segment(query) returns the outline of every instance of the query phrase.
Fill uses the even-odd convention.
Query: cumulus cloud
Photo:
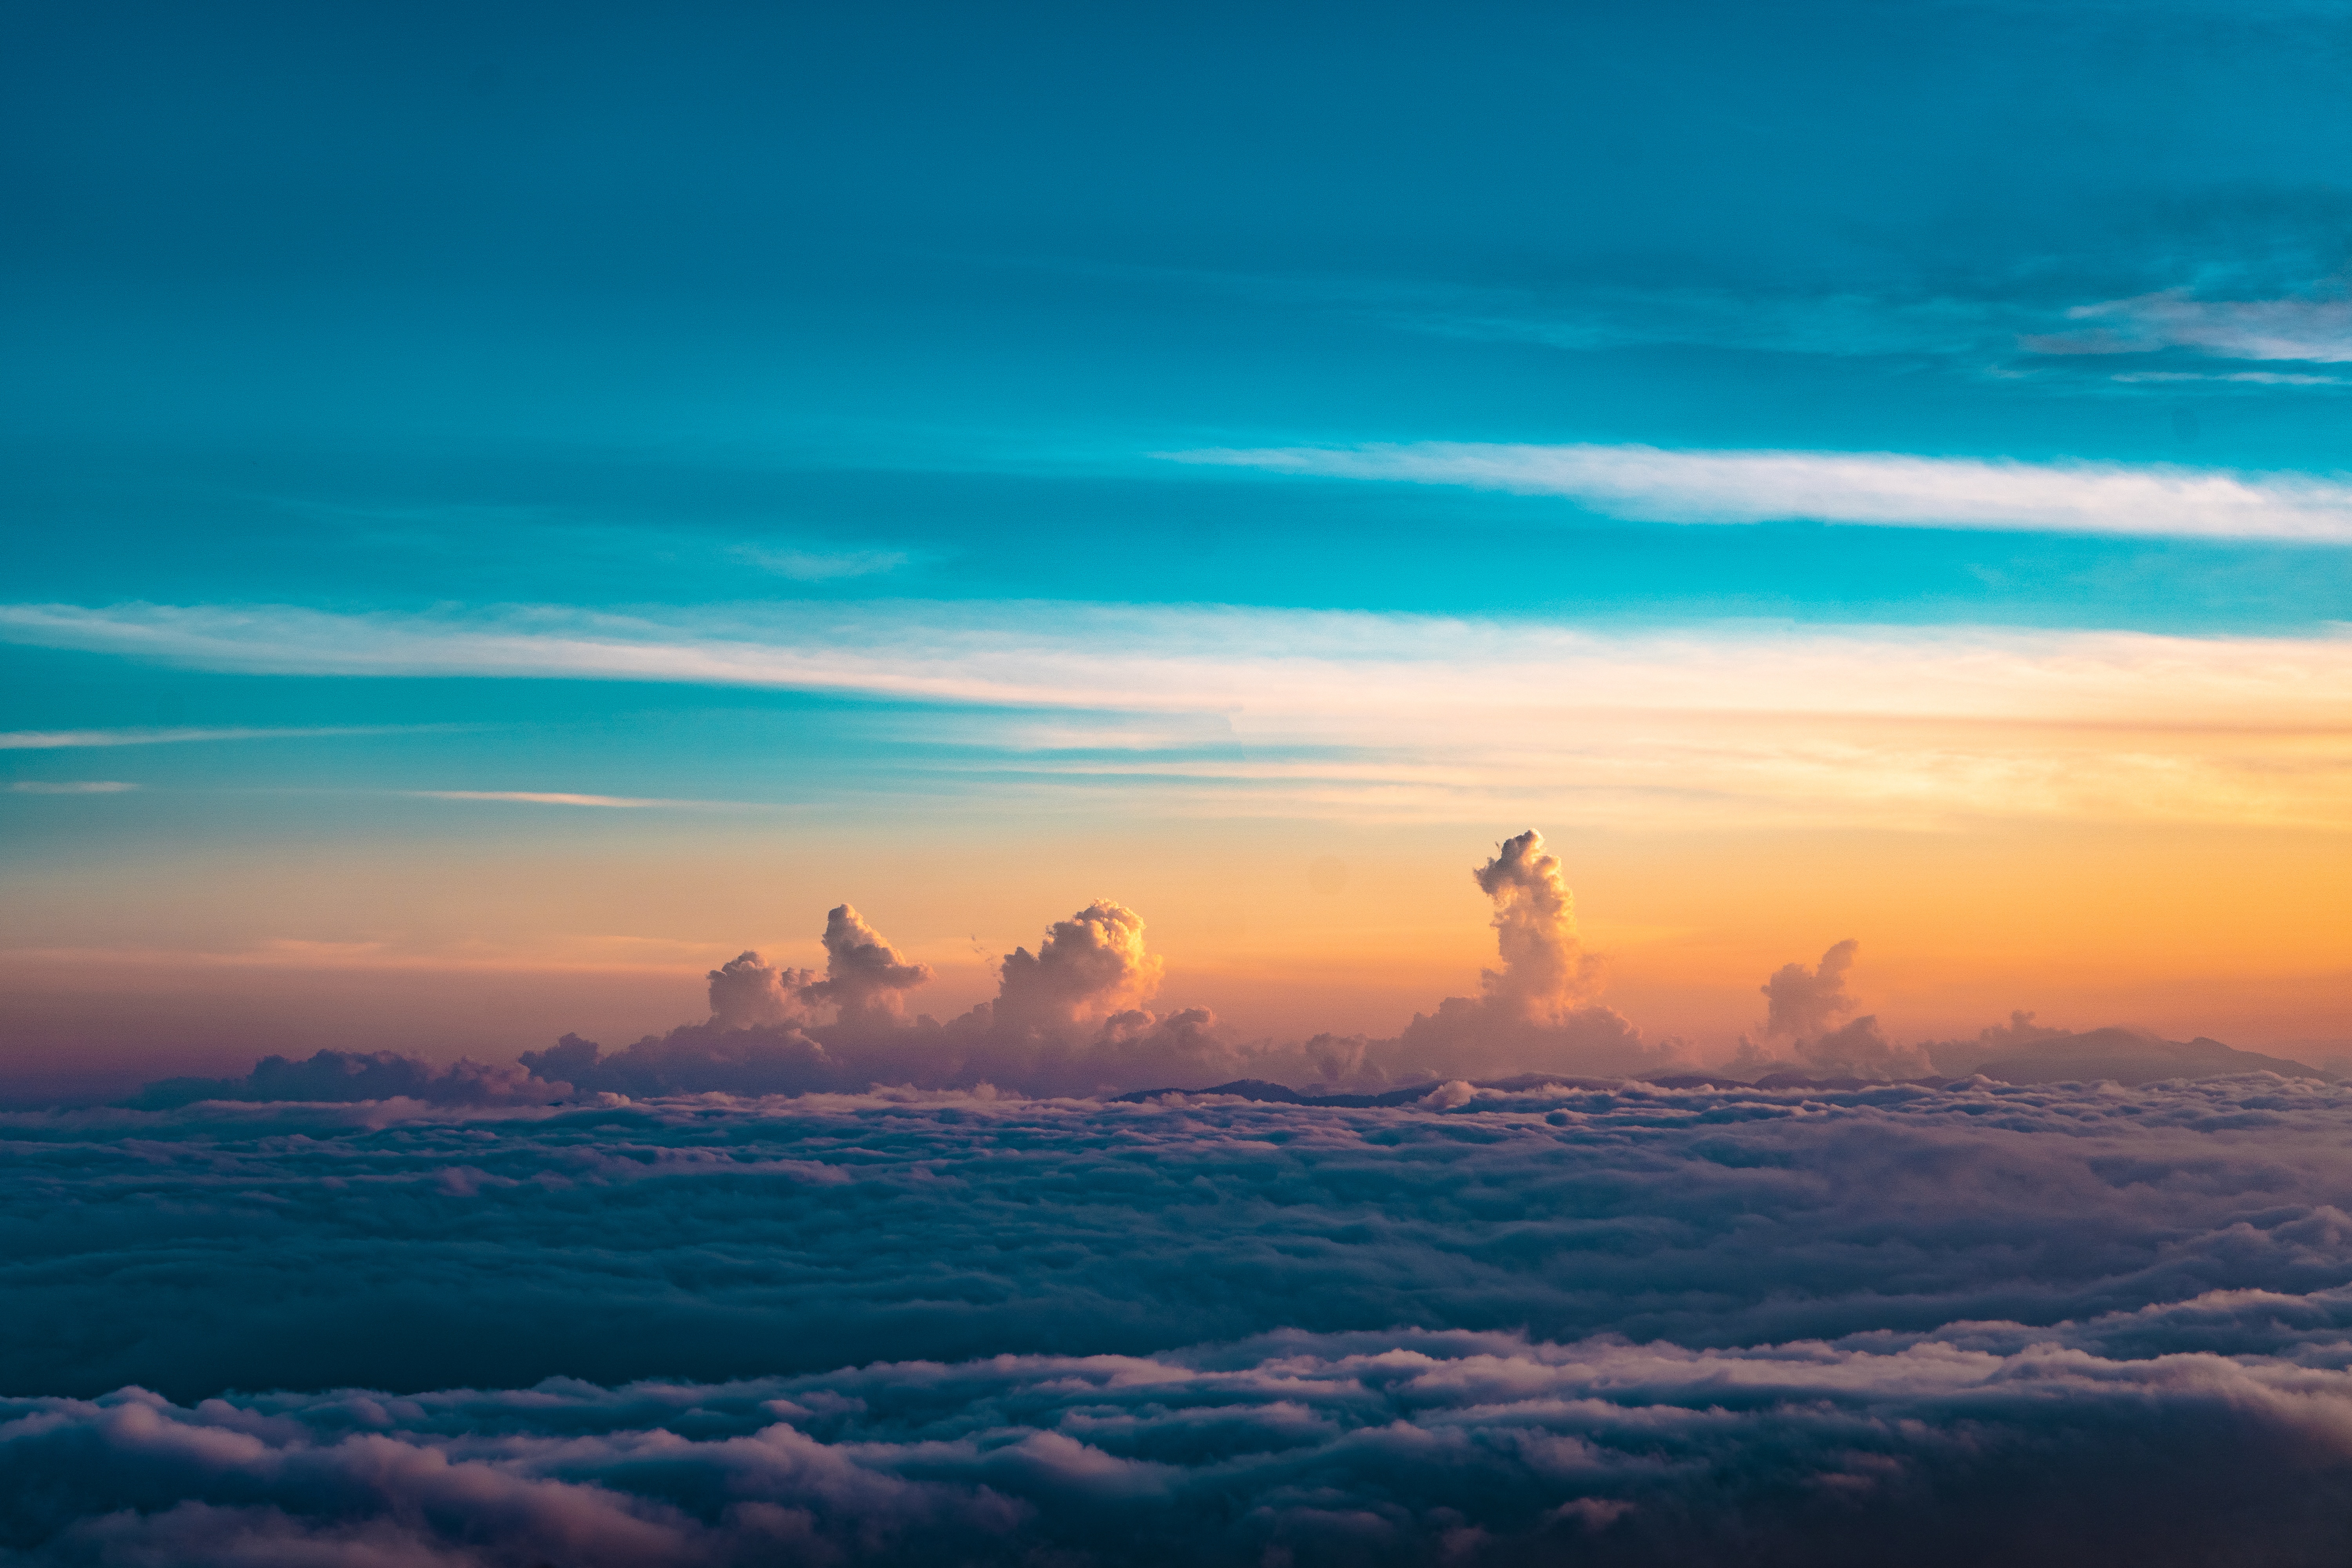
[[[1767,1037],[1794,1037],[1820,1033],[1851,1014],[1855,1005],[1843,984],[1860,944],[1853,939],[1845,939],[1832,945],[1811,971],[1796,962],[1784,965],[1769,977],[1761,991],[1768,1000]]]
[[[1769,976],[1760,991],[1769,1005],[1762,1033],[1767,1041],[1780,1040],[1795,1059],[1777,1058],[1744,1037],[1729,1070],[1748,1077],[1790,1072],[1832,1078],[1881,1080],[1912,1077],[1934,1071],[1935,1065],[1922,1047],[1896,1045],[1886,1038],[1874,1015],[1848,1019],[1858,1004],[1845,986],[1860,945],[1854,939],[1845,939],[1831,946],[1811,970],[1800,963],[1786,963]]]
[[[710,1023],[722,1029],[737,1030],[769,1026],[791,1026],[808,1021],[806,993],[814,978],[810,971],[795,968],[778,969],[766,964],[756,952],[747,951],[708,974]]]
[[[793,1094],[860,1090],[879,1083],[933,1089],[973,1088],[984,1084],[1032,1094],[1098,1094],[1155,1084],[1199,1085],[1238,1075],[1255,1058],[1206,1008],[1183,1008],[1163,1016],[1141,1005],[1158,988],[1164,964],[1146,947],[1142,920],[1122,905],[1100,900],[1050,926],[1035,952],[1019,946],[1001,962],[998,996],[943,1024],[926,1015],[907,1018],[903,996],[930,978],[929,966],[908,961],[850,905],[831,910],[823,940],[828,961],[823,979],[804,969],[773,967],[749,951],[709,974],[711,1017],[608,1054],[593,1043],[570,1036],[551,1050],[523,1053],[522,1065],[554,1092]]]
[[[1501,969],[1482,971],[1479,998],[1446,997],[1433,1014],[1417,1015],[1394,1043],[1366,1043],[1351,1063],[1352,1077],[1325,1073],[1341,1082],[1381,1082],[1410,1077],[1483,1076],[1521,1071],[1607,1074],[1656,1070],[1675,1059],[1675,1044],[1647,1045],[1629,1020],[1591,1001],[1600,987],[1600,961],[1583,949],[1577,931],[1572,900],[1558,858],[1545,851],[1541,834],[1532,829],[1503,842],[1493,858],[1471,874],[1492,900]],[[1328,1037],[1308,1044],[1308,1054],[1337,1068],[1343,1060]]]
[[[1162,961],[1146,952],[1142,919],[1126,907],[1099,900],[1050,928],[1035,955],[1020,947],[1003,960],[995,1021],[1021,1028],[1061,1029],[1138,1006],[1156,992],[1163,973]]]
[[[1403,1563],[2311,1563],[2339,1551],[2352,1493],[2352,1220],[2329,1201],[2352,1181],[2352,1090],[2262,1075],[2152,1088],[1488,1088],[1353,1110],[1186,1097],[1129,1104],[916,1092],[555,1108],[235,1104],[0,1116],[0,1310],[1,1542],[22,1561],[61,1563],[939,1562]]]
[[[1246,1040],[1203,1006],[1150,1009],[1165,972],[1135,910],[1100,899],[1048,927],[1035,952],[1018,946],[1001,962],[998,995],[946,1022],[906,1013],[905,996],[931,977],[847,903],[827,911],[824,973],[770,963],[750,950],[709,973],[710,1017],[614,1050],[572,1035],[502,1069],[465,1061],[446,1068],[387,1052],[360,1055],[327,1050],[300,1064],[272,1056],[242,1079],[174,1079],[151,1084],[133,1103],[152,1107],[208,1100],[352,1101],[406,1098],[438,1104],[493,1105],[599,1095],[789,1095],[863,1091],[878,1085],[1087,1097],[1250,1081],[1261,1091],[1352,1096],[1522,1075],[1656,1079],[1694,1067],[1684,1041],[1646,1039],[1631,1021],[1598,1002],[1600,961],[1581,945],[1563,867],[1533,829],[1506,840],[1470,875],[1492,900],[1500,968],[1483,970],[1478,997],[1448,996],[1391,1037],[1321,1034],[1303,1041]],[[1789,963],[1765,980],[1764,1046],[1746,1039],[1723,1070],[1738,1078],[1887,1080],[1979,1071],[2012,1083],[2105,1078],[2129,1082],[2254,1071],[2312,1075],[2310,1067],[2207,1041],[2170,1042],[2120,1029],[2078,1035],[2037,1027],[2023,1012],[1970,1041],[1895,1043],[1846,988],[1859,943],[1836,942],[1811,966]]]
[[[1494,900],[1500,968],[1484,972],[1480,997],[1448,997],[1391,1038],[1318,1037],[1304,1042],[1247,1041],[1202,1006],[1152,1011],[1165,965],[1149,948],[1142,917],[1118,902],[1100,899],[1049,926],[1034,951],[1019,946],[1001,960],[998,994],[956,1018],[907,1017],[903,997],[930,977],[847,904],[828,912],[824,978],[743,953],[710,974],[711,1019],[611,1052],[576,1037],[521,1058],[546,1091],[618,1094],[849,1092],[885,1083],[924,1089],[993,1088],[1034,1095],[1092,1095],[1263,1078],[1325,1092],[1375,1093],[1410,1083],[1524,1072],[1605,1074],[1659,1070],[1677,1059],[1675,1043],[1647,1044],[1629,1020],[1591,1000],[1599,988],[1598,960],[1581,947],[1561,866],[1532,829],[1507,841],[1472,876]]]
[[[791,1028],[813,1023],[822,1008],[832,1007],[835,1023],[847,1029],[887,1027],[903,1016],[901,994],[929,980],[931,972],[926,964],[909,963],[851,906],[845,903],[830,910],[821,941],[828,961],[823,978],[803,968],[769,966],[756,952],[747,951],[709,974],[710,1026],[717,1029]]]
[[[1502,843],[1494,858],[1472,874],[1478,886],[1493,900],[1502,970],[1482,972],[1482,984],[1488,1001],[1510,1015],[1535,1023],[1555,1023],[1598,990],[1597,958],[1583,952],[1577,933],[1572,900],[1557,857],[1544,852],[1540,833],[1531,829]]]
[[[827,958],[826,978],[805,987],[809,1000],[835,1005],[838,1022],[847,1026],[872,1027],[898,1018],[903,1014],[902,993],[928,982],[932,973],[927,965],[908,963],[850,906],[845,903],[830,910],[822,941]]]

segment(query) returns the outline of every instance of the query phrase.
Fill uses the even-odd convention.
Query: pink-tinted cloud
[[[1582,950],[1577,932],[1571,896],[1557,857],[1545,852],[1540,834],[1531,829],[1501,844],[1496,856],[1472,874],[1478,886],[1496,902],[1493,920],[1504,968],[1482,972],[1485,996],[1500,1011],[1532,1023],[1555,1024],[1576,1006],[1589,1000],[1599,989],[1597,959]]]
[[[927,983],[932,973],[927,965],[908,963],[850,906],[845,903],[830,910],[822,941],[828,959],[826,978],[805,987],[804,994],[810,1001],[835,1005],[841,1025],[869,1029],[903,1016],[903,993]]]
[[[553,1109],[251,1105],[0,1117],[1,1305],[0,1540],[35,1564],[1033,1563],[2308,1563],[2330,1561],[2352,1502],[2352,1296],[2344,1282],[2347,1089],[2256,1075],[2198,1085],[1772,1091],[1528,1085],[1357,1110],[1193,1099],[1133,1105],[909,1092]]]

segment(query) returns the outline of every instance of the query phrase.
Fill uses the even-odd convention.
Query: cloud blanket
[[[269,1103],[8,1116],[0,1176],[0,1546],[38,1563],[1423,1562],[2312,1562],[2340,1559],[2352,1536],[2352,1090],[2266,1076],[2137,1088],[1881,1087],[1848,1092],[1448,1086],[1406,1107],[1309,1107],[1182,1096],[1129,1104],[917,1092],[503,1108]]]

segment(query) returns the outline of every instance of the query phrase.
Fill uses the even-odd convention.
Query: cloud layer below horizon
[[[24,1478],[0,1522],[31,1562],[237,1563],[365,1553],[395,1563],[934,1560],[950,1538],[976,1561],[1132,1560],[1139,1539],[1172,1562],[1521,1562],[1571,1549],[1601,1562],[2137,1561],[2304,1563],[2338,1546],[2352,1485],[2352,1221],[2326,1199],[2352,1178],[2341,1134],[2352,1091],[2263,1077],[2146,1088],[1470,1091],[1392,1109],[1307,1108],[1188,1097],[1130,1105],[919,1092],[465,1112],[396,1101],[6,1116],[2,1296],[17,1329],[0,1355],[0,1446]]]

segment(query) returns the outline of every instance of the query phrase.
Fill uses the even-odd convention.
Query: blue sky
[[[1171,449],[1454,439],[1900,452],[2331,470],[2352,415],[2334,362],[2241,358],[2176,344],[2122,355],[2032,353],[2020,341],[2096,333],[2067,311],[2179,289],[2218,301],[2341,300],[2344,26],[2326,8],[1934,6],[1601,8],[1182,13],[677,10],[663,17],[568,9],[20,7],[10,89],[9,491],[19,597],[413,604],[814,596],[1148,600],[1616,616],[1727,615],[2277,630],[2341,615],[2343,552],[1765,526],[1729,538],[1601,521],[1559,501],[1186,474],[1151,455]],[[2349,353],[2341,313],[2315,329]]]
[[[1817,715],[1868,686],[1898,719],[2074,726],[2163,715],[2183,669],[2263,659],[2177,700],[2201,725],[2254,713],[2277,734],[2342,734],[2341,627],[2352,601],[2352,310],[2345,292],[2352,26],[2329,5],[1943,5],[1426,8],[236,6],[17,5],[5,14],[0,505],[9,548],[4,729],[139,742],[12,744],[6,853],[46,889],[6,941],[28,954],[325,940],[292,914],[310,842],[369,841],[460,868],[484,836],[577,849],[695,805],[656,834],[813,836],[843,864],[916,818],[938,837],[1025,842],[1056,820],[1242,864],[1256,840],[1206,845],[1202,820],[1439,825],[1474,847],[1531,821],[1656,834],[2128,819],[2320,835],[2340,860],[2339,751],[2232,756],[2173,791],[2202,741],[1930,764],[1888,742],[1832,773],[1904,781],[1837,793],[1716,750],[1689,774],[1563,720],[1509,784],[1499,708],[1456,733],[1336,712],[1323,686],[1251,707],[1282,671],[1406,666],[1490,691],[1558,633],[1616,640],[1611,671],[1704,643],[1712,683]],[[287,879],[218,931],[154,931],[87,889],[198,842]],[[1682,465],[1638,494],[1384,472],[1362,450],[1437,443]],[[1689,455],[1811,454],[1794,495],[1695,502]],[[1914,696],[1981,668],[1981,647],[2027,662],[1957,707]],[[484,653],[560,625],[627,652]],[[551,793],[656,803],[607,810],[459,797]],[[1885,465],[1916,459],[1928,501],[1887,505]],[[1426,838],[1392,850],[1457,880],[1461,854]],[[324,922],[424,943],[398,913]],[[2302,922],[2315,889],[2244,887]],[[2041,783],[2111,768],[2112,800]],[[1822,480],[1824,454],[1865,454],[1863,480]],[[710,674],[720,644],[761,672]],[[2149,510],[2115,486],[2187,495]],[[935,910],[939,942],[975,922]]]
[[[2199,590],[2213,571],[2305,583],[2309,561],[2222,561],[2126,544],[2092,560],[2028,540],[1685,540],[1677,530],[1591,530],[1560,506],[1205,482],[1150,458],[1166,447],[1432,439],[1615,442],[2333,468],[2349,409],[2338,387],[2221,381],[2249,370],[2329,377],[2328,366],[2159,349],[2124,356],[2032,353],[2018,339],[2064,335],[2066,310],[2180,289],[2224,300],[2336,299],[2345,216],[2341,20],[2314,9],[1958,6],[1530,8],[1131,16],[1034,7],[961,19],[946,10],[627,12],[24,7],[16,14],[11,165],[12,512],[33,520],[29,588],[49,594],[626,598],[725,594],[730,546],[803,560],[756,586],[789,592],[1184,599],[1396,608],[1691,612],[1694,595],[1844,616],[1923,597],[2001,619],[2244,624],[2262,591]],[[1538,552],[1525,586],[1463,571],[1462,537]],[[1983,557],[2054,584],[1992,593],[1965,569]],[[2305,588],[2287,613],[2316,620],[2336,607]],[[1229,528],[1252,548],[1203,553]]]

